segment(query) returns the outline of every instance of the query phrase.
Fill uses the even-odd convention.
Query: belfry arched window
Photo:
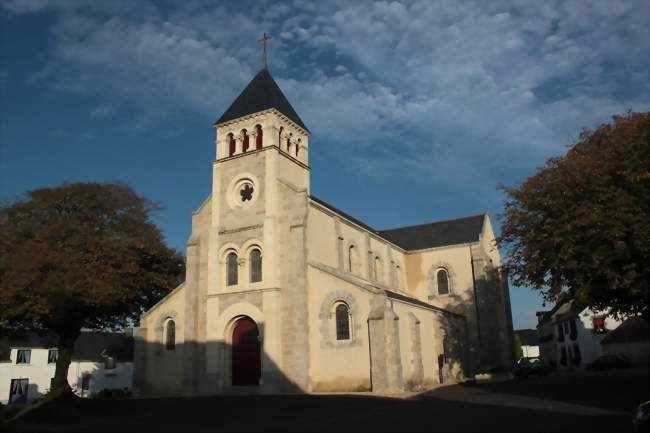
[[[172,320],[167,320],[165,327],[165,346],[166,350],[175,350],[175,344],[176,340],[175,335],[175,322]]]
[[[297,141],[296,145],[295,154],[297,158],[298,155],[301,141],[300,137]]]
[[[449,294],[449,287],[448,274],[446,270],[444,269],[440,269],[437,273],[437,278],[438,294],[441,295]]]
[[[256,149],[261,149],[263,146],[263,131],[261,125],[256,125]]]
[[[243,129],[241,133],[242,135],[242,152],[246,152],[249,148],[249,136],[246,129]]]
[[[336,329],[337,340],[350,340],[350,318],[349,309],[346,304],[341,302],[337,304],[335,309]]]
[[[231,133],[229,133],[227,137],[227,139],[229,147],[229,156],[231,156],[235,154],[236,150],[236,141],[233,134]]]
[[[249,258],[250,268],[250,282],[258,282],[262,281],[262,257],[260,249],[255,249],[251,251]]]
[[[236,252],[232,252],[227,255],[226,265],[227,279],[227,285],[236,285],[238,282],[238,258]]]
[[[281,151],[282,145],[283,131],[283,127],[280,127],[278,135],[278,146],[280,149]]]

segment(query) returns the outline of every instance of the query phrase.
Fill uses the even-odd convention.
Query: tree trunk
[[[57,390],[64,387],[67,391],[71,390],[68,380],[68,372],[72,357],[73,346],[80,333],[80,330],[73,332],[59,334],[59,342],[57,346],[58,350],[58,358],[56,364],[55,376],[51,387],[51,391]]]

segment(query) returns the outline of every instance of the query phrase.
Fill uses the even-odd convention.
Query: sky
[[[584,128],[593,129],[627,110],[648,111],[650,104],[650,3],[646,1],[392,1],[297,1],[0,0],[0,200],[16,200],[24,191],[69,182],[123,182],[166,208],[154,217],[170,245],[184,252],[191,229],[191,214],[210,193],[212,163],[215,157],[213,124],[260,69],[260,36],[266,31],[272,38],[268,43],[269,70],[310,131],[311,193],[378,229],[428,222],[488,212],[497,231],[505,197],[496,185],[517,186],[552,157],[562,155]],[[539,295],[528,288],[510,287],[515,329],[535,327],[535,311],[545,308]]]

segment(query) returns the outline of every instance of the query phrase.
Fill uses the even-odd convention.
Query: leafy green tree
[[[70,390],[67,378],[74,343],[83,328],[113,330],[126,326],[129,320],[136,320],[141,312],[150,307],[177,285],[184,269],[184,258],[175,250],[166,246],[163,235],[151,220],[151,214],[160,208],[157,204],[139,196],[128,186],[113,184],[78,183],[28,191],[25,198],[0,206],[0,327],[7,331],[33,330],[39,332],[54,332],[58,337],[59,356],[52,389]]]
[[[650,113],[628,112],[621,116],[613,116],[613,123],[602,125],[594,131],[584,130],[575,144],[571,145],[565,156],[551,159],[519,187],[498,187],[506,193],[505,212],[499,216],[502,232],[498,240],[508,253],[504,265],[515,285],[528,286],[541,291],[545,300],[556,303],[561,298],[575,301],[598,310],[608,310],[615,315],[640,314],[648,316],[650,278]]]

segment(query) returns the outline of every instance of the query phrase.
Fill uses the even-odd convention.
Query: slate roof
[[[513,331],[515,335],[519,336],[522,346],[539,346],[539,341],[536,329],[522,329]]]
[[[119,361],[133,361],[134,357],[134,341],[132,336],[124,333],[83,332],[76,341],[73,350],[73,360],[102,361],[102,353],[108,356],[112,356]]]
[[[1,337],[3,338],[0,338],[0,363],[5,362],[9,362],[10,360],[10,348],[8,340],[9,339],[5,337]]]
[[[309,195],[313,201],[329,209],[369,231],[406,250],[415,250],[474,242],[478,240],[483,228],[484,214],[480,214],[466,217],[392,229],[377,230],[317,197]]]
[[[133,361],[134,344],[132,335],[125,333],[92,332],[82,332],[76,341],[73,350],[72,361],[103,361],[102,354],[115,357],[119,361]],[[8,362],[11,347],[30,348],[52,348],[56,347],[57,341],[57,336],[50,334],[40,336],[32,332],[26,332],[19,336],[13,337],[5,337],[0,340],[0,362]]]
[[[645,320],[639,317],[634,317],[624,321],[621,325],[611,332],[601,340],[600,344],[604,345],[616,343],[624,343],[626,340],[626,336],[628,342],[642,341],[650,341],[650,324]]]
[[[215,125],[242,117],[251,114],[272,108],[276,109],[308,132],[310,132],[289,102],[267,69],[263,68],[258,73],[219,119],[215,123]]]
[[[392,229],[381,230],[378,232],[381,236],[406,250],[415,250],[475,242],[479,241],[479,236],[483,228],[484,214],[470,216],[454,219]]]

